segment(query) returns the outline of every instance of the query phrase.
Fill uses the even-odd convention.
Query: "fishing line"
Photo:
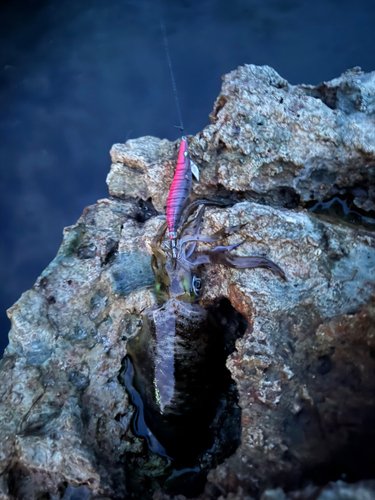
[[[176,83],[173,70],[168,41],[165,26],[162,19],[160,17],[160,22],[163,38],[166,53],[167,61],[169,67],[170,73],[174,94],[175,100],[178,116],[180,122],[180,126],[174,126],[182,131],[185,129],[183,125],[179,99],[177,89]]]

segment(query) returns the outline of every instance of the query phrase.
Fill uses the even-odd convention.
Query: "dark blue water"
[[[134,373],[134,369],[131,360],[126,356],[124,363],[124,368],[120,376],[130,396],[132,404],[135,408],[135,414],[133,418],[133,430],[136,436],[142,437],[146,440],[147,446],[151,451],[169,460],[172,458],[167,455],[166,451],[148,427],[145,421],[144,410],[144,405],[140,394],[133,385]]]
[[[164,0],[3,0],[0,4],[0,155],[1,177],[0,194],[1,214],[0,257],[0,353],[6,344],[9,324],[4,312],[33,282],[54,256],[60,244],[63,227],[75,223],[84,207],[107,195],[105,179],[110,163],[108,152],[113,143],[145,135],[152,135],[176,139],[180,132],[173,127],[178,121],[158,18],[160,12],[165,20],[180,99],[186,134],[194,134],[208,124],[208,115],[220,88],[221,76],[243,63],[269,64],[292,83],[315,83],[335,77],[348,68],[358,65],[367,71],[374,70],[375,24],[375,0]]]

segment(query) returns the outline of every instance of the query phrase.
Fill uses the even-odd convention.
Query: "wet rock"
[[[77,488],[73,488],[70,484],[66,489],[62,498],[62,500],[89,500],[91,496],[90,492],[85,486],[81,486]]]
[[[318,87],[291,86],[270,68],[247,65],[226,76],[208,127],[189,140],[193,158],[200,168],[202,181],[194,184],[192,197],[209,196],[225,200],[233,206],[207,208],[201,232],[209,234],[225,226],[241,225],[240,231],[227,237],[223,244],[245,243],[233,251],[238,254],[268,257],[286,272],[287,282],[264,269],[237,270],[212,265],[203,269],[200,305],[205,308],[225,299],[245,318],[248,327],[241,338],[229,340],[235,345],[226,361],[237,389],[241,411],[241,443],[231,456],[211,470],[199,499],[247,499],[269,494],[304,499],[289,492],[302,492],[301,484],[324,485],[343,476],[353,483],[373,476],[374,452],[369,443],[374,439],[375,299],[375,234],[360,226],[350,226],[316,216],[303,208],[310,201],[349,193],[363,211],[374,208],[373,178],[374,172],[373,76],[354,70]],[[161,491],[167,461],[150,453],[143,440],[134,435],[131,424],[134,410],[120,377],[126,352],[126,343],[142,329],[142,311],[155,304],[150,263],[152,239],[165,220],[164,207],[175,166],[178,143],[146,137],[112,147],[113,164],[107,180],[112,197],[85,209],[78,223],[66,229],[59,253],[34,284],[8,312],[12,322],[8,346],[0,366],[0,499],[83,498],[121,499],[133,493],[142,481],[141,498],[170,498],[185,494]],[[355,485],[333,484],[318,494],[342,495],[352,494]],[[365,498],[367,484],[353,499]],[[227,419],[222,432],[231,433]],[[202,251],[210,244],[200,243]]]

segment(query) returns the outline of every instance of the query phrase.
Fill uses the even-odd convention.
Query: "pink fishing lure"
[[[177,231],[182,211],[188,198],[192,183],[192,174],[188,146],[186,137],[182,137],[178,158],[176,169],[172,184],[168,195],[166,212],[167,214],[167,222],[169,233],[169,237],[174,241],[177,237]]]

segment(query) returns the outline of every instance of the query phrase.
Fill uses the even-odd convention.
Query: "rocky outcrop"
[[[374,439],[375,297],[375,233],[306,211],[307,204],[339,195],[349,196],[360,210],[374,210],[375,130],[374,126],[375,74],[364,74],[356,69],[317,87],[291,86],[269,67],[244,66],[225,76],[223,86],[211,116],[211,124],[188,141],[193,159],[199,167],[202,181],[193,183],[192,198],[206,196],[233,202],[229,208],[207,208],[202,233],[211,233],[223,227],[242,224],[241,230],[227,238],[226,245],[246,240],[235,252],[239,255],[263,255],[278,264],[288,276],[286,283],[265,269],[241,270],[210,266],[204,270],[201,303],[205,308],[224,297],[247,319],[247,328],[226,363],[236,384],[241,412],[241,443],[235,453],[210,471],[199,500],[251,498],[270,488],[298,489],[304,480],[322,484],[345,475],[351,482],[372,477],[374,458],[370,441]],[[128,340],[139,331],[144,309],[155,303],[150,259],[152,238],[165,220],[164,207],[174,170],[179,144],[146,136],[111,148],[112,166],[107,180],[111,197],[85,209],[78,223],[66,229],[58,255],[33,285],[9,311],[12,327],[0,372],[0,499],[75,498],[123,499],[133,492],[135,469],[144,487],[141,498],[150,498],[163,484],[158,478],[165,475],[166,460],[149,453],[143,440],[132,433],[131,421],[134,411],[120,377]],[[158,492],[154,498],[173,498],[167,493]],[[281,491],[263,498],[284,498]]]
[[[212,123],[194,137],[189,145],[193,159],[200,169],[201,181],[192,185],[195,196],[211,196],[219,190],[237,193],[239,198],[251,199],[280,207],[293,208],[340,194],[353,196],[357,206],[366,210],[374,210],[375,182],[368,182],[375,177],[375,126],[374,101],[375,73],[364,74],[357,68],[347,71],[341,77],[317,87],[305,86],[291,86],[271,68],[245,65],[223,77],[223,85],[210,116]],[[163,211],[175,166],[173,159],[178,146],[167,141],[147,137],[129,141],[124,145],[116,145],[110,150],[113,163],[107,181],[110,193],[116,197],[132,196],[151,197],[156,208]]]

